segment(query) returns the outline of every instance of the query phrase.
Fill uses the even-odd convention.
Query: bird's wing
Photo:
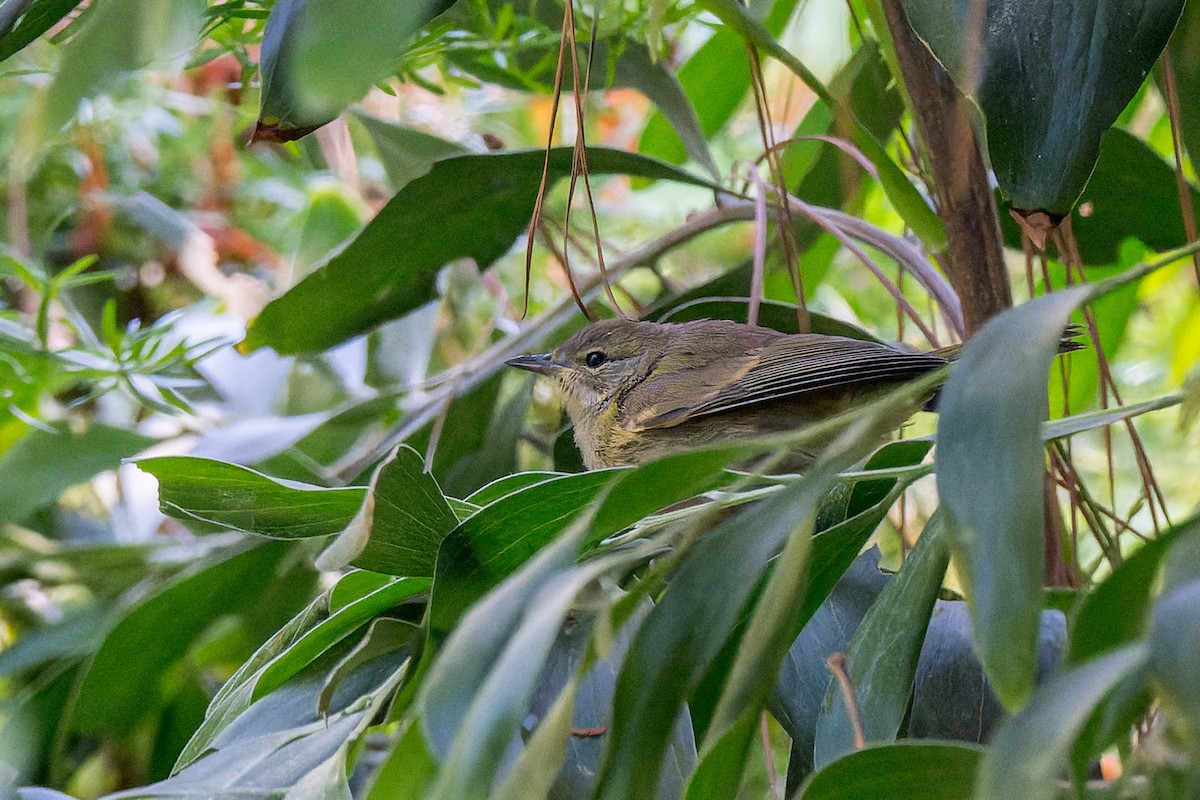
[[[620,423],[628,430],[634,431],[673,426],[695,416],[708,415],[782,398],[867,383],[889,382],[915,378],[945,365],[946,359],[931,353],[904,352],[879,343],[838,337],[793,335],[768,344],[730,363],[713,364],[703,368],[691,379],[687,392],[669,392],[654,383],[653,375],[631,394],[664,398],[652,403],[632,403]],[[679,397],[689,398],[691,402],[679,403]]]

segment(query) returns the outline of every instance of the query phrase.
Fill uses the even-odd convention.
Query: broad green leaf
[[[291,539],[331,535],[345,528],[357,511],[365,494],[363,487],[329,488],[272,478],[245,467],[216,460],[182,456],[143,458],[135,464],[159,480],[160,505],[164,513],[177,518],[282,539]]]
[[[1181,733],[1182,743],[1193,756],[1200,751],[1200,638],[1196,626],[1197,616],[1200,612],[1200,572],[1193,572],[1193,580],[1169,588],[1156,602],[1150,620],[1147,640],[1150,652],[1150,666],[1157,684],[1161,689],[1173,726]]]
[[[807,536],[791,538],[774,567],[774,571],[746,629],[706,731],[701,762],[688,787],[687,797],[727,796],[737,792],[745,756],[748,751],[760,711],[766,706],[782,664],[791,652],[792,643],[815,614],[863,544],[867,541],[908,482],[890,478],[857,482],[849,492],[843,519],[812,538],[811,549]],[[928,443],[901,443],[885,448],[868,462],[866,470],[919,461],[929,449]]]
[[[857,630],[847,652],[848,668],[865,739],[868,743],[893,742],[900,732],[912,696],[917,666],[930,616],[949,562],[949,552],[941,516],[935,514],[926,526],[895,580],[881,594]],[[829,688],[815,734],[815,763],[818,769],[855,749],[854,731],[839,684],[833,683]]]
[[[1200,519],[1194,518],[1143,544],[1123,561],[1110,575],[1086,594],[1073,621],[1068,657],[1072,663],[1079,663],[1112,648],[1132,643],[1144,634],[1150,616],[1152,592],[1164,558],[1175,541],[1185,537],[1195,538],[1200,529]]]
[[[615,697],[611,736],[596,795],[600,798],[647,798],[654,790],[643,778],[659,768],[670,729],[687,698],[731,634],[763,571],[792,535],[808,536],[819,504],[832,482],[832,475],[819,472],[786,487],[768,499],[733,516],[702,538],[685,558],[666,593],[638,631],[622,669]]]
[[[423,578],[399,578],[338,609],[312,627],[276,656],[264,668],[255,680],[251,697],[255,700],[269,693],[303,670],[318,657],[359,628],[403,601],[428,591],[430,580]]]
[[[326,596],[316,598],[282,627],[256,650],[219,689],[206,710],[204,721],[196,728],[188,742],[181,750],[172,771],[177,772],[207,751],[213,739],[251,705],[253,690],[258,677],[271,661],[294,644],[309,630],[327,616]]]
[[[987,680],[971,641],[971,624],[965,602],[957,600],[938,600],[931,615],[917,668],[906,734],[913,738],[934,738],[983,744],[990,740],[993,730],[1007,715]],[[1047,609],[1042,613],[1038,657],[1038,682],[1054,674],[1062,660],[1067,638],[1065,615],[1057,609]]]
[[[431,576],[442,539],[458,525],[458,519],[432,476],[425,472],[423,459],[416,451],[402,444],[377,467],[355,518],[317,563],[322,568],[341,567],[348,563],[373,572],[409,576]],[[332,562],[325,557],[336,551],[338,557]]]
[[[1009,709],[1020,707],[1032,691],[1036,668],[1037,634],[1042,605],[1043,457],[1040,426],[1046,415],[1044,396],[1047,376],[1065,326],[1076,306],[1130,283],[1166,265],[1200,245],[1190,245],[1099,284],[1076,286],[1046,295],[996,316],[966,344],[939,401],[937,482],[954,548],[962,559],[977,648],[998,696]]]
[[[615,470],[601,470],[550,479],[515,492],[487,506],[463,522],[443,540],[437,559],[434,587],[430,603],[429,622],[431,631],[443,635],[452,630],[465,610],[533,556],[559,533],[611,483]]]
[[[903,741],[851,753],[831,763],[810,779],[799,796],[799,800],[872,800],[885,797],[891,800],[969,800],[983,754],[982,748],[955,743],[924,741]]]
[[[366,800],[425,800],[437,771],[438,763],[429,751],[418,720],[411,720],[376,772],[366,795]]]
[[[197,44],[203,23],[206,3],[201,0],[106,0],[90,11],[89,18],[81,30],[64,45],[62,62],[46,97],[44,126],[48,133],[54,133],[73,117],[81,100],[108,89],[120,78],[155,61],[178,57]]]
[[[1200,163],[1200,5],[1193,3],[1185,6],[1169,44],[1169,48],[1173,63],[1177,85],[1183,142],[1193,164]]]
[[[289,283],[300,279],[325,259],[345,241],[358,231],[366,218],[364,204],[340,183],[315,186],[309,193],[309,201],[304,213],[299,239],[292,255],[292,266]]]
[[[551,546],[466,614],[446,643],[425,684],[420,713],[434,751],[442,754],[445,760],[431,798],[485,798],[514,739],[519,734],[545,662],[567,616],[581,591],[622,562],[627,570],[631,553],[606,557],[575,568],[574,561],[588,529],[582,523]]]
[[[696,109],[675,75],[667,70],[662,59],[654,60],[646,46],[636,42],[625,42],[614,64],[614,82],[635,88],[654,103],[662,117],[669,120],[689,156],[707,171],[714,180],[720,180],[720,173],[709,149],[708,142]],[[638,152],[653,156],[657,155],[654,151],[639,148]],[[708,85],[712,90],[728,81],[724,80]],[[674,163],[681,163],[683,158],[667,158]]]
[[[17,11],[19,18],[4,18],[5,25],[0,26],[0,61],[7,59],[28,45],[64,18],[82,0],[33,0],[24,11]]]
[[[156,706],[152,698],[169,665],[184,655],[193,640],[220,616],[252,613],[269,585],[280,578],[274,574],[289,547],[282,543],[266,543],[213,563],[201,565],[199,569],[176,580],[134,606],[109,631],[84,676],[73,711],[72,728],[84,733],[127,732]]]
[[[430,628],[436,635],[450,630],[464,609],[518,568],[565,529],[597,498],[604,497],[589,519],[587,541],[590,545],[627,527],[654,511],[706,491],[725,479],[723,467],[748,452],[740,447],[724,447],[674,455],[633,468],[617,468],[553,477],[507,495],[478,511],[446,537],[439,552],[430,615]]]
[[[437,270],[457,258],[473,258],[482,268],[507,251],[528,226],[541,176],[545,153],[539,150],[453,157],[437,161],[429,172],[404,186],[353,241],[285,294],[270,303],[250,325],[242,347],[251,350],[266,345],[283,354],[321,351],[418,307],[432,297]],[[713,187],[710,183],[664,163],[631,153],[603,148],[589,148],[587,155],[590,175],[621,174]],[[573,156],[571,147],[551,150],[549,179],[554,182],[569,175]],[[306,325],[295,325],[296,319],[305,319]]]
[[[966,92],[975,96],[985,116],[988,151],[1001,189],[1015,208],[1066,214],[1073,208],[1095,166],[1102,135],[1116,120],[1162,52],[1184,5],[1183,0],[1133,0],[1116,4],[1101,0],[988,0],[978,52],[970,57],[976,43],[966,41],[971,5],[943,0],[902,0],[912,26]],[[974,86],[970,83],[972,68],[979,72]]]
[[[1120,260],[1122,243],[1133,237],[1156,251],[1184,245],[1188,239],[1179,208],[1179,196],[1176,188],[1172,165],[1142,140],[1120,128],[1110,128],[1101,139],[1098,161],[1076,208],[1071,214],[1071,223],[1083,263],[1089,265],[1115,264]],[[1006,245],[1020,248],[1021,230],[1008,214],[1001,216]],[[1193,207],[1200,207],[1200,192],[1190,185]]]
[[[485,506],[514,492],[535,484],[561,475],[563,473],[534,471],[532,472],[519,472],[497,479],[481,488],[466,498],[470,502],[479,506]]]
[[[1144,645],[1130,645],[1116,650],[1060,672],[1036,691],[1024,709],[1004,723],[996,733],[980,765],[975,800],[1006,800],[1017,797],[1027,800],[1051,800],[1059,796],[1057,780],[1067,769],[1074,745],[1093,713],[1119,683],[1145,669],[1149,655]]]
[[[0,483],[0,521],[20,521],[39,508],[52,502],[67,488],[88,480],[101,471],[118,467],[123,458],[132,456],[156,441],[135,432],[93,423],[84,433],[53,432],[32,429],[0,456],[0,475],[6,476]]]
[[[276,691],[255,702],[213,740],[204,754],[164,781],[106,796],[106,800],[214,797],[283,797],[287,795],[326,798],[348,798],[347,754],[390,699],[408,656],[404,649],[365,664],[352,676],[353,689],[339,693],[326,715],[319,712],[318,701],[326,674],[345,653],[335,649]]]
[[[968,342],[939,400],[937,482],[953,544],[963,559],[977,647],[998,696],[1010,709],[1023,705],[1033,687],[1043,574],[1043,449],[1040,426],[1047,414],[1045,396],[1047,377],[1062,332],[1075,308],[1094,292],[1084,285],[1043,296],[995,317]]]
[[[282,141],[299,138],[336,117],[344,108],[362,97],[373,84],[389,76],[411,35],[451,5],[447,0],[421,0],[397,4],[384,0],[364,0],[348,5],[342,0],[278,0],[271,9],[263,36],[260,61],[262,92],[256,137]]]
[[[858,626],[872,604],[892,578],[878,569],[879,555],[877,548],[872,548],[851,561],[815,611],[811,614],[798,637],[791,643],[767,707],[792,739],[792,751],[787,770],[788,797],[813,770],[815,726],[832,676],[825,660],[832,652],[844,652]],[[813,571],[826,559],[821,547],[829,533],[814,536]]]
[[[453,156],[463,155],[466,151],[461,145],[417,130],[390,123],[360,112],[354,115],[371,137],[383,166],[394,188],[398,189],[427,173],[436,161]]]

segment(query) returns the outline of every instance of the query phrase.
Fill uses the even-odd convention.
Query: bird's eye
[[[590,368],[596,368],[602,365],[608,361],[608,358],[606,354],[600,351],[591,351],[586,355],[584,360],[586,365]]]

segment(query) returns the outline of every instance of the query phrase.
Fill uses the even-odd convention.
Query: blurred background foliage
[[[0,787],[43,785],[76,797],[256,796],[793,797],[866,797],[1054,797],[1076,783],[1092,796],[1183,796],[1200,785],[1200,684],[1195,511],[1200,494],[1200,272],[1186,253],[1148,271],[1136,266],[1195,239],[1195,149],[1200,130],[1200,13],[1195,4],[1142,2],[1114,23],[1107,3],[987,3],[988,14],[1035,5],[1022,24],[1063,32],[1033,87],[1067,86],[1065,110],[1005,71],[1002,47],[973,80],[958,50],[963,4],[821,0],[599,2],[573,10],[580,74],[590,58],[590,90],[553,97],[563,26],[561,1],[3,0],[0,4],[0,217]],[[1003,243],[1000,279],[1019,304],[959,366],[932,457],[933,414],[918,414],[899,443],[874,454],[862,435],[799,482],[724,471],[749,451],[711,450],[629,470],[583,474],[551,387],[503,369],[503,358],[552,346],[585,321],[570,299],[573,284],[596,315],[609,315],[586,204],[567,194],[581,124],[612,296],[626,314],[650,318],[745,317],[753,295],[761,323],[795,330],[798,285],[813,328],[931,348],[976,332],[969,290],[986,267],[961,263],[940,177],[887,14],[899,7],[968,95],[1000,180],[990,233]],[[1049,373],[1050,426],[1038,432],[1047,360],[1068,317],[1084,324],[1087,348]],[[1008,201],[1066,220],[1042,253],[1008,214]],[[528,267],[524,248],[549,140],[549,189]],[[783,222],[764,211],[781,181],[798,201]],[[824,656],[845,652],[850,689],[834,680]],[[1061,183],[1029,169],[1045,156],[1063,160]],[[763,127],[780,146],[778,164],[763,163]],[[1046,130],[1051,157],[1020,149]],[[1100,75],[1104,102],[1079,94]],[[855,746],[855,716],[872,747]]]

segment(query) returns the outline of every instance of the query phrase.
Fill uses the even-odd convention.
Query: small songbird
[[[875,342],[820,334],[788,334],[724,320],[701,320],[676,324],[616,320],[593,323],[576,332],[552,353],[515,357],[507,364],[554,378],[560,388],[585,465],[588,469],[635,464],[687,448],[788,432],[825,420],[949,363],[958,348],[934,352],[911,352]],[[796,469],[811,461],[826,442],[818,442],[793,457],[787,466]],[[896,427],[920,408],[919,404],[896,411]]]

